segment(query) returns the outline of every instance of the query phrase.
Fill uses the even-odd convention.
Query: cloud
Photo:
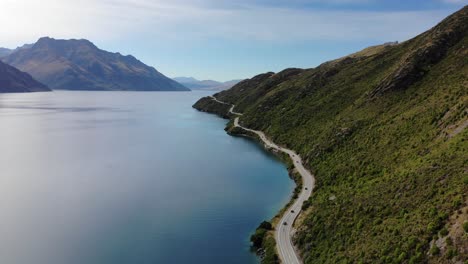
[[[442,2],[452,4],[468,4],[468,0],[441,0]]]
[[[136,12],[140,22],[135,28],[144,30],[149,27],[153,29],[152,34],[174,38],[223,38],[240,40],[263,41],[294,41],[317,40],[345,40],[368,39],[405,39],[433,25],[445,16],[447,12],[437,11],[388,12],[364,11],[335,11],[263,6],[256,4],[240,4],[233,8],[206,6],[207,1],[198,1],[196,5],[190,5],[185,1],[177,0],[171,4],[142,0],[130,2],[125,2],[127,11],[122,16],[123,21],[129,21],[133,19]],[[344,2],[363,0],[334,0]],[[123,1],[114,0],[113,3],[123,3]]]
[[[404,40],[428,28],[446,15],[443,11],[380,12],[374,11],[343,11],[304,9],[271,5],[275,2],[258,0],[253,3],[245,1],[179,0],[168,1],[158,0],[102,0],[98,1],[88,0],[77,1],[71,0],[3,0],[0,16],[0,24],[7,25],[0,33],[1,45],[10,46],[33,40],[44,35],[61,38],[118,39],[130,35],[169,41],[201,41],[205,39],[222,39],[240,41],[286,42],[303,41],[326,40]],[[371,0],[332,0],[336,3],[358,3]],[[292,0],[296,3],[306,2],[302,0]]]

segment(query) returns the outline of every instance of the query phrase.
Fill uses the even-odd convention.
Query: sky
[[[62,39],[88,39],[104,50],[132,55],[170,77],[189,76],[199,79],[212,79],[222,81],[247,78],[268,71],[277,72],[288,67],[311,68],[323,62],[350,54],[369,46],[391,41],[403,41],[429,29],[447,16],[468,4],[468,0],[242,0],[40,0],[0,0],[0,47],[14,48],[27,43],[34,43],[39,38],[45,36]]]

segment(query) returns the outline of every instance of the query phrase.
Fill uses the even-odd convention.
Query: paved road
[[[236,115],[241,116],[244,114],[236,112],[234,110],[235,105],[224,102],[219,100],[213,96],[210,96],[212,100],[213,100],[221,104],[229,105],[232,107],[229,109],[229,113]]]
[[[301,210],[303,202],[309,198],[315,186],[315,178],[303,165],[301,157],[293,151],[279,146],[267,138],[265,134],[261,131],[254,130],[244,127],[239,124],[239,116],[234,118],[234,126],[239,127],[247,131],[253,132],[258,135],[267,147],[272,148],[285,153],[290,157],[294,164],[294,166],[302,178],[303,187],[298,197],[292,205],[286,210],[276,228],[275,233],[275,237],[277,244],[277,248],[281,261],[286,264],[297,264],[302,263],[292,243],[292,236],[294,231],[293,224]],[[235,115],[243,115],[233,111],[235,106],[233,104],[230,109],[230,113]],[[214,97],[211,98],[216,101],[223,104],[230,104],[220,101]]]

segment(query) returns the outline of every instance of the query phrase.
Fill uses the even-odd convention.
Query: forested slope
[[[313,69],[288,69],[279,73],[266,73],[240,83],[229,90],[214,94],[216,98],[236,105],[236,111],[245,113],[240,119],[243,126],[263,131],[275,142],[297,151],[316,176],[318,184],[295,237],[295,241],[306,263],[419,263],[424,262],[441,263],[468,259],[468,238],[462,226],[468,219],[467,115],[468,93],[468,7],[465,7],[428,31],[408,41],[380,49],[376,52],[367,52],[325,63]],[[193,106],[204,111],[213,112],[211,98],[203,98]]]

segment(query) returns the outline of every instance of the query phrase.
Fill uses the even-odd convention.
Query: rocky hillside
[[[146,65],[132,56],[124,56],[118,53],[107,52],[98,48],[88,40],[58,40],[46,37],[38,40],[34,45],[15,50],[10,54],[4,57],[3,61],[31,74],[36,79],[46,84],[53,89],[84,90],[128,90],[151,91],[185,91],[189,89],[158,72],[153,68]]]
[[[0,58],[4,57],[11,53],[12,51],[12,50],[5,48],[1,48],[0,46]]]
[[[362,52],[306,70],[288,69],[278,73],[265,73],[240,83],[229,90],[214,94],[218,99],[237,105],[236,111],[245,113],[240,119],[243,126],[264,131],[276,142],[299,152],[310,169],[315,173],[318,185],[297,225],[298,230],[294,240],[306,263],[453,263],[468,260],[468,151],[467,147],[468,105],[468,7],[465,7],[428,31],[408,41],[369,52]],[[211,98],[203,98],[193,106],[199,110],[214,112]]]
[[[50,91],[50,89],[45,85],[33,79],[30,75],[0,61],[0,93],[30,92]]]

